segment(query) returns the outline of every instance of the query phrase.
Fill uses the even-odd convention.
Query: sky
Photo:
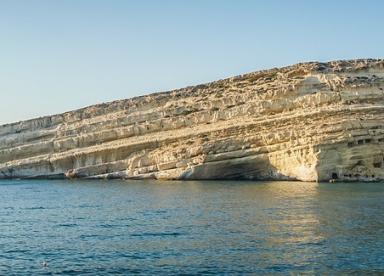
[[[194,85],[262,69],[284,66],[300,62],[363,58],[383,58],[384,54],[384,1],[378,0],[320,0],[316,1],[282,0],[249,1],[245,0],[180,0],[176,1],[164,0],[103,0],[0,0],[0,124],[68,111],[93,104]]]

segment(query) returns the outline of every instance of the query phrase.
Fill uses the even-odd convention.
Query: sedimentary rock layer
[[[271,179],[280,180],[325,181],[330,179],[368,181],[384,179],[384,60],[354,60],[324,63],[312,62],[282,68],[256,72],[192,87],[97,105],[66,113],[0,126],[0,178],[122,178],[189,179]]]

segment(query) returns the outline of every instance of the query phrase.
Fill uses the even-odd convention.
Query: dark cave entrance
[[[333,172],[331,176],[332,179],[338,179],[338,174],[334,172]]]

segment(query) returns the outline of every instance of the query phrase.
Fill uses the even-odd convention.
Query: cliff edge
[[[310,62],[277,69],[261,71],[182,89],[96,105],[70,112],[0,126],[0,178],[88,178],[221,179],[233,179],[326,181],[333,179],[348,181],[371,181],[384,180],[384,60],[365,59],[324,63]]]

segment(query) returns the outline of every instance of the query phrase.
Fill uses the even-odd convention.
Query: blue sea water
[[[0,275],[54,275],[58,274],[75,275],[135,274],[152,275],[187,274],[191,275],[212,274],[293,274],[384,273],[384,183],[326,183],[210,181],[170,182],[151,181],[0,181]]]

